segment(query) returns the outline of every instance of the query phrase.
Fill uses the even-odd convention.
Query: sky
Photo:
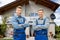
[[[60,4],[60,0],[50,0],[59,4]]]
[[[56,19],[54,20],[57,25],[59,26],[60,24],[60,5],[59,7],[55,12],[54,14],[56,15]],[[14,1],[16,0],[0,0],[0,7],[4,6],[5,5]],[[59,4],[60,4],[60,0],[50,0]],[[0,18],[1,20],[1,16]]]
[[[56,19],[54,20],[59,27],[60,24],[60,7],[59,7],[54,14],[55,14],[56,18]]]
[[[54,14],[55,14],[56,18],[55,20],[54,20],[57,25],[60,26],[60,5],[57,10],[56,10]],[[60,4],[60,0],[52,0],[52,1],[57,3]]]
[[[5,5],[14,1],[16,0],[0,0],[0,7],[4,6]]]

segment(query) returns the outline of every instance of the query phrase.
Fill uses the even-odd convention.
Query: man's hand
[[[29,38],[31,36],[27,35],[26,34],[26,38]]]
[[[34,38],[36,35],[34,32],[33,34]]]

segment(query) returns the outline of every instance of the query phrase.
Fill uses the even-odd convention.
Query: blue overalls
[[[40,20],[39,17],[36,21],[36,25],[40,25],[35,27],[37,27],[38,28],[34,31],[35,35],[35,40],[48,40],[48,38],[47,33],[48,33],[46,28],[43,28],[49,24],[50,23],[44,24],[47,22],[45,21],[49,21],[45,19],[47,18],[42,19],[43,21],[43,23],[42,24],[38,23],[42,21],[37,21]],[[39,30],[37,29],[42,28]]]
[[[18,26],[20,24],[24,24],[25,22],[25,18],[21,16],[19,17],[15,16],[13,17],[11,23],[12,21],[12,25],[14,28],[13,40],[26,40],[25,29],[26,25]]]

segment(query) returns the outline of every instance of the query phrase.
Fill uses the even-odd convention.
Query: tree
[[[3,23],[1,25],[0,30],[1,28],[0,33],[0,37],[4,37],[6,35],[4,35],[6,31],[7,25],[6,26],[6,21],[7,17],[3,17],[2,21]]]

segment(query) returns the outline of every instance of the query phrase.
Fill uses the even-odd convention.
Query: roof
[[[14,1],[4,6],[0,7],[0,14],[2,14],[2,13],[11,9],[19,5],[23,6],[23,5],[28,3],[29,2],[26,3],[25,0],[17,0],[15,1]]]
[[[14,1],[2,7],[0,7],[0,14],[2,14],[2,13],[11,9],[19,5],[23,6],[25,3],[26,5],[29,4],[29,0],[17,0],[15,1]],[[41,1],[37,0],[30,0],[33,1],[37,4],[39,4],[45,6],[49,8],[53,11],[55,11],[59,6],[60,5],[52,1],[48,0],[39,0]]]
[[[54,2],[50,0],[31,0],[33,1],[37,4],[45,6],[49,8],[53,11],[55,11],[59,6],[59,4]]]

